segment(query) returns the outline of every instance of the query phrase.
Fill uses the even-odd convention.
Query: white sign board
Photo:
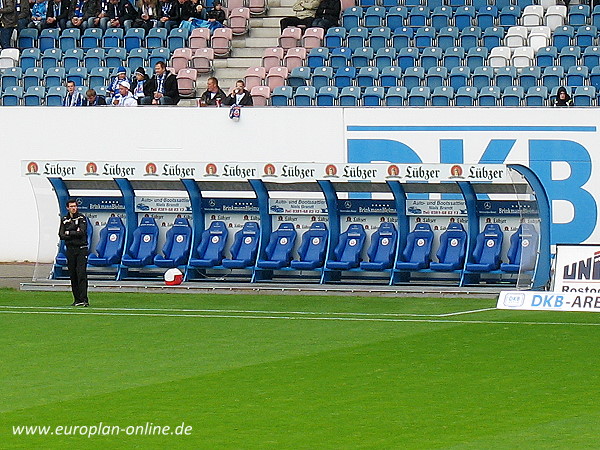
[[[600,245],[567,245],[559,244],[556,248],[556,260],[554,276],[554,292],[595,293],[600,292]]]
[[[569,292],[561,293],[557,292],[529,291],[502,291],[499,296],[497,304],[497,309],[504,309],[542,311],[570,311],[593,312],[600,312],[600,295],[594,294],[581,294]]]

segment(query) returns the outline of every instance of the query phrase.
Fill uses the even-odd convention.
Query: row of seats
[[[369,87],[362,89],[355,86],[340,88],[333,86],[323,86],[317,90],[314,86],[302,86],[295,89],[286,86],[277,88],[270,94],[270,105],[275,106],[434,106],[551,106],[557,94],[557,87],[550,92],[545,86],[535,86],[526,90],[520,86],[509,86],[503,89],[496,86],[488,86],[479,90],[475,87],[467,86],[456,89],[448,86],[432,88],[420,86],[408,90],[404,87]],[[566,87],[572,95],[575,106],[593,106],[600,105],[597,88],[591,86]]]
[[[101,231],[95,250],[89,255],[88,262],[91,267],[119,267],[121,271],[118,277],[127,277],[129,270],[154,267],[167,268],[187,266],[187,270],[226,269],[262,269],[271,271],[284,269],[345,271],[357,269],[368,271],[396,270],[410,272],[428,270],[444,272],[461,271],[488,273],[500,270],[510,273],[533,269],[536,261],[537,233],[532,225],[524,224],[513,234],[505,263],[500,262],[504,234],[497,224],[488,224],[477,238],[472,255],[466,255],[467,235],[460,223],[450,223],[446,231],[440,235],[436,261],[432,261],[431,252],[435,235],[427,223],[419,223],[407,238],[406,247],[397,250],[397,230],[392,223],[385,222],[372,234],[367,261],[362,261],[362,253],[367,238],[363,224],[352,224],[340,235],[332,257],[326,258],[328,231],[324,223],[316,222],[303,234],[297,259],[293,259],[293,251],[296,245],[297,233],[292,223],[281,223],[278,229],[271,234],[262,258],[258,258],[259,226],[257,222],[247,222],[235,235],[229,251],[230,259],[224,254],[229,232],[223,221],[213,221],[202,234],[199,245],[190,252],[192,234],[187,219],[177,218],[172,228],[167,231],[165,244],[161,250],[157,249],[159,231],[154,218],[144,217],[133,233],[131,245],[124,251],[125,228],[120,218],[112,216]],[[66,259],[63,246],[56,258],[56,266],[65,267]]]
[[[427,6],[431,8],[442,6],[448,6],[456,9],[466,5],[475,7],[477,10],[486,6],[494,6],[499,9],[513,5],[523,8],[536,3],[540,4],[546,9],[557,4],[557,0],[541,0],[537,1],[531,0],[360,0],[355,3],[364,8],[372,6],[382,6],[388,8],[392,8],[396,6],[404,6],[409,8],[417,6]]]

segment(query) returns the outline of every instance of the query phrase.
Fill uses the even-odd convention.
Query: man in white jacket
[[[119,94],[114,97],[112,104],[114,106],[123,106],[127,107],[132,106],[138,106],[137,101],[130,91],[130,83],[127,81],[121,81],[118,86]]]

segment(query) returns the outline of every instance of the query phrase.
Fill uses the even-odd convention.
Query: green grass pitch
[[[70,308],[70,294],[0,290],[0,448],[305,448],[417,448],[481,449],[486,448],[597,448],[600,444],[600,364],[597,346],[600,339],[600,316],[592,313],[561,313],[494,310],[495,299],[381,298],[322,296],[91,293],[92,308]],[[14,435],[14,427],[39,425],[62,430],[49,435]],[[172,433],[158,434],[158,427],[169,426]],[[95,425],[98,434],[88,436]]]

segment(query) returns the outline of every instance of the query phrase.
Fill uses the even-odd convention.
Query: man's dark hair
[[[213,81],[218,87],[218,79],[215,77],[210,77],[207,79],[207,83],[209,81]]]
[[[76,199],[72,198],[71,198],[66,201],[66,205],[67,207],[72,203],[78,204],[76,203],[78,203]]]
[[[154,65],[157,66],[155,65],[159,65],[163,68],[166,68],[166,63],[163,61],[159,61]]]

